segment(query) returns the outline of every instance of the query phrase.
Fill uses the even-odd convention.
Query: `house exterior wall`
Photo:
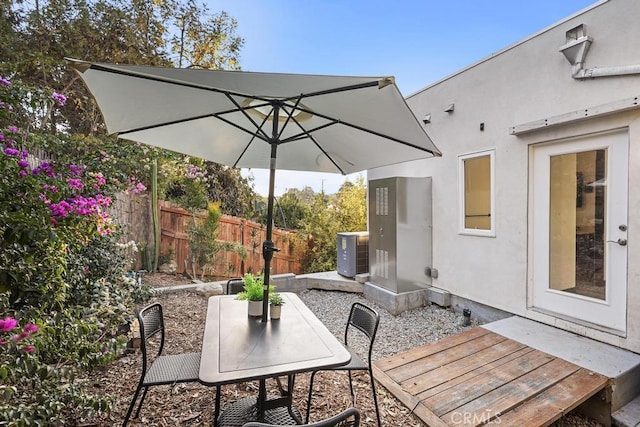
[[[418,119],[430,113],[431,121],[424,128],[444,155],[440,158],[432,158],[368,171],[368,180],[397,176],[432,177],[433,265],[440,274],[431,284],[458,296],[518,315],[530,318],[640,353],[640,263],[634,262],[640,258],[640,192],[633,191],[640,183],[640,109],[630,109],[586,120],[568,121],[564,124],[517,135],[510,133],[514,126],[605,105],[640,95],[640,74],[582,80],[571,78],[571,66],[559,49],[564,43],[567,31],[583,23],[593,40],[584,68],[640,64],[640,3],[636,0],[604,0],[526,39],[423,89],[406,99]],[[627,128],[629,137],[629,163],[627,323],[626,334],[612,333],[592,325],[565,320],[530,309],[531,258],[531,192],[532,178],[529,171],[531,151],[536,144],[557,141],[578,136]],[[459,156],[489,150],[495,151],[495,237],[460,234]],[[452,103],[456,106],[453,112],[443,111]]]

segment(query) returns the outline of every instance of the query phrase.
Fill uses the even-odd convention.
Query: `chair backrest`
[[[360,423],[360,412],[355,408],[350,408],[328,419],[309,424],[300,425],[280,426],[283,427],[359,427]],[[250,422],[244,424],[243,427],[270,427],[274,425],[258,422]]]
[[[345,338],[344,336],[345,343],[348,347],[348,342],[349,328],[354,327],[363,333],[369,340],[369,362],[371,359],[371,355],[373,343],[374,342],[378,327],[380,318],[378,313],[371,308],[363,304],[357,302],[352,305],[349,317],[345,331]]]
[[[154,356],[156,357],[162,353],[165,339],[165,328],[162,305],[158,303],[154,303],[140,310],[138,314],[138,320],[139,324],[141,341],[140,346],[143,359],[143,373],[147,371],[147,364],[149,356],[148,351],[148,341],[157,334],[160,334],[160,341],[157,352]]]
[[[226,294],[228,295],[237,294],[242,291],[244,290],[244,280],[241,278],[232,278],[227,281],[226,288]]]

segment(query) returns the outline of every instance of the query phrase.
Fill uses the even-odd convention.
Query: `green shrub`
[[[28,134],[11,125],[12,115],[7,107],[12,102],[22,102],[14,96],[25,92],[11,89],[11,83],[0,79],[0,113],[0,340],[0,425],[22,426],[72,424],[85,417],[109,410],[111,397],[93,397],[76,378],[80,372],[111,362],[125,350],[126,337],[119,334],[120,328],[131,321],[135,299],[144,297],[147,293],[124,275],[128,261],[120,249],[118,228],[106,213],[114,188],[106,176],[89,167],[58,157],[56,161],[37,163],[27,150],[50,139],[60,142],[63,137],[45,134]]]

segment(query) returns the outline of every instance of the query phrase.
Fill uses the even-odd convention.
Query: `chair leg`
[[[221,386],[216,386],[215,408],[214,411],[214,427],[218,427],[218,419],[220,415],[221,395]]]
[[[352,371],[348,369],[348,373],[350,390],[351,395],[353,404],[355,405],[355,395],[353,387],[352,375]]]
[[[305,420],[305,424],[309,424],[310,412],[311,402],[312,398],[313,386],[315,376],[318,371],[315,371],[311,373],[309,389],[307,404],[307,408]]]
[[[373,396],[376,413],[377,419],[378,427],[381,427],[381,421],[380,417],[378,404],[377,395],[375,388],[374,378],[373,373],[371,368],[369,368],[369,373],[371,385]]]
[[[146,396],[148,389],[148,387],[144,387],[144,388],[139,404],[134,417],[136,420],[139,416],[139,415],[141,408]]]
[[[130,418],[132,412],[136,402],[138,396],[141,389],[142,388],[138,386],[135,392],[130,404],[126,415],[123,423],[123,427],[126,427]]]

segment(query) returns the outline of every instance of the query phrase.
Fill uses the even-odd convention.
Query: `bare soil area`
[[[215,389],[195,383],[187,383],[174,386],[160,386],[150,388],[138,419],[130,419],[130,425],[161,426],[213,426]],[[207,307],[206,298],[193,292],[185,291],[179,293],[163,294],[153,298],[152,302],[158,301],[163,305],[167,331],[166,354],[200,351]],[[92,372],[88,380],[93,393],[102,395],[107,394],[114,396],[113,409],[109,415],[86,421],[80,425],[101,427],[121,425],[140,376],[141,368],[141,354],[137,351],[120,358],[103,368]],[[353,405],[349,391],[348,377],[345,372],[322,372],[316,376],[314,397],[310,421],[317,421],[336,414]],[[403,426],[410,427],[423,427],[423,423],[385,389],[378,385],[378,399],[383,425],[389,427]],[[356,374],[354,384],[356,395],[355,405],[362,413],[364,426],[376,426],[375,411],[367,375]],[[242,397],[257,394],[257,383],[244,383],[222,387],[222,407]],[[192,283],[184,277],[164,274],[151,274],[143,276],[145,284],[156,287]],[[305,413],[309,374],[296,375],[296,383],[294,393],[296,405]],[[568,426],[598,426],[589,419],[572,414],[554,424],[555,427]],[[277,394],[276,382],[272,381],[268,384],[272,389],[270,393]]]

